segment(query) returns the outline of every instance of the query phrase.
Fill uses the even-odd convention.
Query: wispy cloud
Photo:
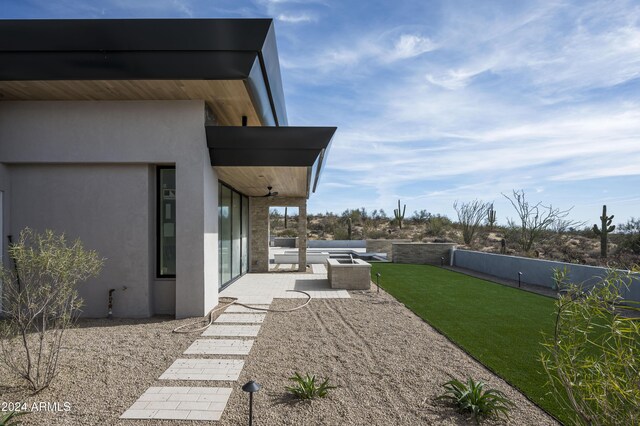
[[[316,20],[316,18],[306,13],[299,14],[279,14],[276,18],[280,21],[290,23],[294,23],[310,22]]]

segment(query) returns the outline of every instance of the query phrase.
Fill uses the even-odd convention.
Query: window
[[[175,277],[176,273],[176,222],[175,218],[176,212],[176,184],[175,167],[164,167],[158,167],[157,176],[158,204],[158,219],[157,240],[158,244],[157,251],[158,258],[157,263],[157,273],[158,277]]]
[[[248,264],[248,198],[238,192],[219,182],[219,201],[218,205],[219,227],[219,286],[221,287],[247,272]]]

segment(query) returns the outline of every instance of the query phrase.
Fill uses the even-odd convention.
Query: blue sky
[[[270,17],[274,18],[290,125],[332,125],[339,126],[319,190],[308,202],[311,212],[341,212],[347,208],[383,209],[391,214],[399,197],[410,212],[422,209],[454,217],[452,202],[476,199],[494,201],[500,223],[514,214],[502,194],[523,188],[531,201],[541,201],[564,209],[574,206],[571,218],[596,223],[604,203],[619,223],[632,216],[640,217],[640,1],[495,1],[417,0],[403,1],[257,0],[253,1],[177,0],[111,0],[89,1],[63,0],[0,0],[1,18]]]

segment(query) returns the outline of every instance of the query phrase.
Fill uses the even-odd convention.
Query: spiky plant
[[[446,391],[435,399],[440,400],[448,400],[454,402],[460,413],[470,413],[478,424],[482,419],[490,417],[499,417],[503,414],[508,420],[510,408],[516,405],[500,391],[493,388],[485,389],[486,384],[481,381],[476,381],[469,377],[466,383],[456,379],[453,379],[442,385]]]
[[[316,376],[306,373],[305,376],[301,376],[297,371],[294,375],[288,379],[294,382],[294,386],[286,386],[285,389],[295,397],[302,400],[309,400],[318,397],[323,398],[327,395],[329,390],[337,388],[329,384],[329,379],[327,378],[321,383],[316,382]]]

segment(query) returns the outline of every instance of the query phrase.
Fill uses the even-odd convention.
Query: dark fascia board
[[[177,80],[182,79],[244,79],[253,100],[270,106],[270,111],[258,111],[266,125],[287,125],[287,119],[274,31],[272,19],[107,19],[103,20],[0,20],[0,80],[9,81],[48,80],[163,79]],[[254,80],[258,74],[254,67],[257,58],[262,79]]]
[[[313,181],[313,193],[315,191],[322,166],[332,138],[336,131],[337,127],[240,127],[206,126],[207,143],[210,153],[211,166],[254,167],[262,166],[269,167],[307,167],[310,174],[315,174],[315,177],[309,176],[307,184],[309,189]]]

